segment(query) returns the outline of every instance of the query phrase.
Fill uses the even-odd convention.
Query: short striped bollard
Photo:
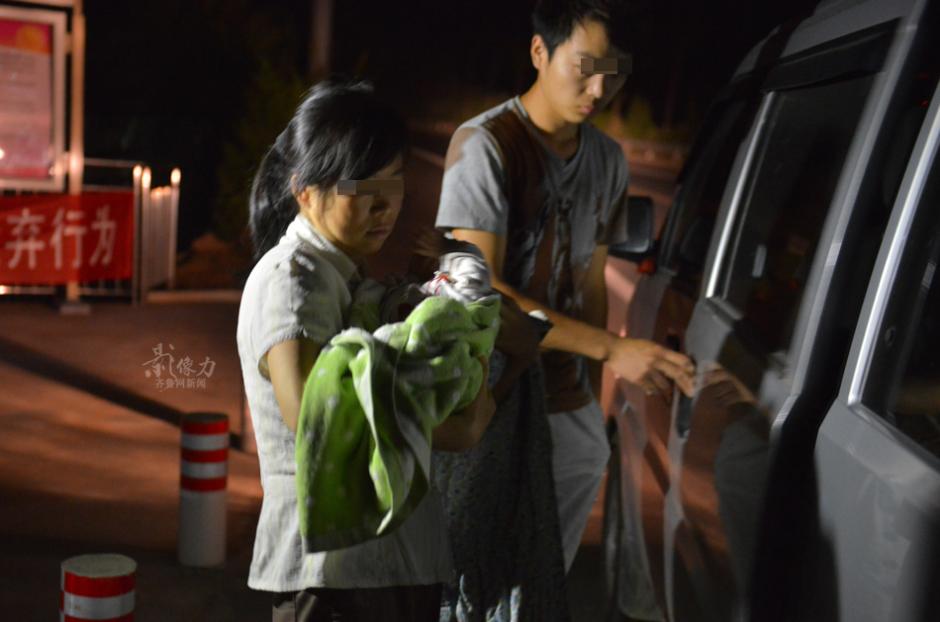
[[[73,557],[65,560],[61,565],[60,622],[83,622],[105,620],[112,622],[132,622],[134,617],[136,562],[126,556],[114,554],[98,554]]]
[[[227,415],[219,413],[193,413],[184,415],[182,425],[178,558],[181,564],[188,566],[216,566],[224,563],[226,539],[227,471],[229,440],[229,423]]]

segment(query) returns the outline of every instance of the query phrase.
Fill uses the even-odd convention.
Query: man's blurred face
[[[600,22],[589,20],[577,25],[568,39],[557,46],[549,61],[546,46],[533,44],[533,61],[538,71],[538,81],[551,109],[562,119],[570,123],[581,123],[607,105],[623,85],[628,75],[622,70],[625,66],[625,55],[610,43],[606,27]],[[620,59],[621,72],[593,72],[585,69],[595,62],[607,68],[614,59]],[[536,39],[541,43],[541,38],[536,35]],[[588,63],[584,63],[584,59],[590,59]]]

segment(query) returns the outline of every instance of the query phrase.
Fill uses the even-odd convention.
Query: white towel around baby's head
[[[421,290],[428,295],[442,295],[466,303],[471,302],[492,294],[489,271],[485,261],[477,248],[473,245],[464,243],[460,249],[444,253],[439,260],[439,269],[431,280],[422,285]]]

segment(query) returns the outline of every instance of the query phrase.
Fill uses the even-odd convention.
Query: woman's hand
[[[488,359],[482,356],[477,358],[481,363],[483,372],[481,386],[474,400],[460,411],[453,413],[432,431],[432,446],[435,450],[457,452],[469,450],[477,444],[485,432],[496,410],[496,405],[487,383],[489,371]]]

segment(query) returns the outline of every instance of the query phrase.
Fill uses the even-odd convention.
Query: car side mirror
[[[638,263],[649,257],[654,252],[655,244],[653,231],[655,214],[653,200],[647,196],[629,196],[627,208],[627,239],[623,242],[610,246],[608,253],[613,256]]]

